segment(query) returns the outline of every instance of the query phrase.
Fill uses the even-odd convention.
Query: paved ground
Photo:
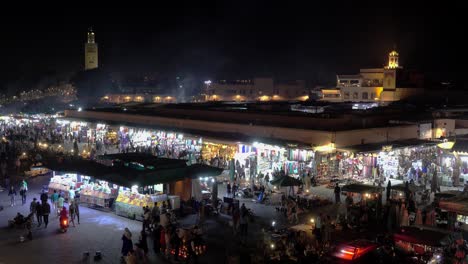
[[[135,221],[118,216],[111,212],[104,212],[81,206],[81,224],[74,227],[70,227],[68,232],[63,234],[58,231],[58,218],[51,217],[48,228],[33,228],[33,241],[19,242],[19,238],[25,230],[8,229],[7,224],[8,220],[13,218],[18,211],[27,216],[29,209],[29,204],[33,197],[39,198],[39,191],[42,185],[48,183],[48,177],[38,177],[29,180],[29,192],[27,204],[21,207],[20,203],[13,207],[9,207],[9,198],[6,191],[0,192],[0,203],[5,209],[0,212],[0,263],[94,263],[92,259],[83,259],[83,252],[90,251],[91,256],[96,251],[101,251],[104,257],[99,263],[119,263],[121,244],[121,238],[124,228],[127,227],[132,231],[134,244],[138,239],[138,232],[141,228],[141,222]],[[223,215],[206,219],[203,225],[208,248],[208,253],[200,259],[200,263],[225,263],[227,256],[238,255],[241,260],[247,260],[248,256],[254,249],[256,242],[262,238],[264,227],[271,225],[272,220],[276,222],[278,227],[285,227],[290,226],[282,215],[275,210],[275,206],[267,206],[253,202],[252,199],[242,199],[240,203],[245,203],[247,207],[252,209],[258,217],[256,222],[249,224],[249,233],[250,237],[246,243],[240,243],[239,239],[232,235],[232,229],[228,226],[229,216]],[[338,210],[339,205],[332,204],[327,206],[321,207],[300,216],[300,223],[307,223],[310,218],[322,213],[335,217]],[[322,186],[311,188],[311,192],[330,199],[334,199],[333,190]],[[333,239],[344,239],[348,237],[359,237],[367,234],[352,233],[334,235]],[[191,215],[179,221],[184,225],[191,225],[195,223],[196,215]],[[150,263],[169,263],[149,252]],[[225,185],[219,187],[220,197],[225,193]],[[152,240],[148,239],[149,247],[152,248]],[[368,233],[371,237],[376,234]]]

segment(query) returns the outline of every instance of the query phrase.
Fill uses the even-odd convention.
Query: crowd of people
[[[178,223],[175,210],[172,210],[170,203],[164,201],[159,207],[156,202],[152,208],[143,207],[143,219],[142,228],[139,233],[137,242],[133,244],[132,234],[127,227],[122,236],[122,259],[129,263],[135,263],[139,261],[146,263],[148,260],[149,249],[148,244],[148,236],[153,242],[153,252],[157,255],[166,259],[176,261],[183,260],[190,261],[197,264],[198,257],[202,252],[204,247],[202,239],[202,233],[201,228],[197,225],[190,228],[183,228]]]

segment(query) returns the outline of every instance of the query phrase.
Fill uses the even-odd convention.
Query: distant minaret
[[[89,70],[98,68],[98,47],[96,42],[95,44],[95,34],[92,29],[93,28],[90,28],[87,33],[87,43],[85,43],[85,70]]]
[[[389,53],[389,59],[387,68],[390,69],[400,68],[399,67],[399,63],[398,61],[399,55],[394,49],[393,51]]]
[[[396,89],[397,85],[397,74],[398,70],[402,69],[402,66],[399,65],[399,53],[394,50],[389,53],[388,58],[388,65],[384,67],[384,71],[383,86],[384,90],[392,90]]]

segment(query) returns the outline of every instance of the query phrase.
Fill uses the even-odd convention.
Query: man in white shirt
[[[75,199],[75,192],[73,188],[74,187],[70,187],[69,194],[69,201],[70,199],[69,203]]]

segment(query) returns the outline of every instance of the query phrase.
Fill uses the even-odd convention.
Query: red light
[[[67,220],[63,220],[63,225],[67,225]]]
[[[354,255],[354,252],[349,251],[345,250],[341,250],[341,252],[345,254]]]

